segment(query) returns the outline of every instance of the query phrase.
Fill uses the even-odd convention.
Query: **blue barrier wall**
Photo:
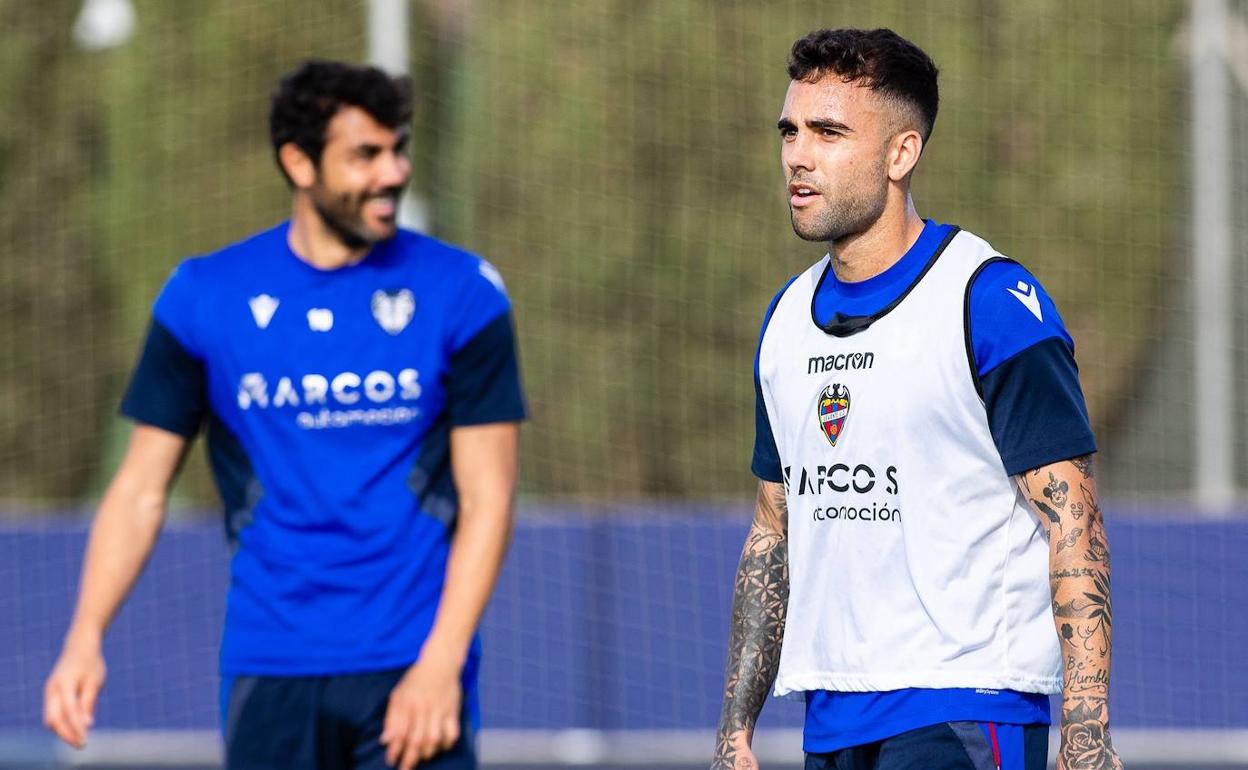
[[[597,516],[523,515],[501,582],[483,625],[486,653],[482,682],[486,726],[515,728],[710,728],[717,718],[734,570],[747,525],[748,510],[727,518],[724,511],[634,509]],[[1127,727],[1248,727],[1248,521],[1184,522],[1116,518],[1110,513],[1109,534],[1114,557],[1115,651],[1112,712],[1115,725]],[[219,525],[171,525],[163,535],[146,572],[106,641],[109,681],[99,706],[98,725],[115,728],[216,728],[215,660],[223,608],[227,554]],[[67,622],[85,538],[84,525],[27,523],[0,528],[0,729],[37,729],[42,687]],[[773,701],[765,708],[763,725],[800,725],[801,704]]]

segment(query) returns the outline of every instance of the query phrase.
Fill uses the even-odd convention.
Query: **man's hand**
[[[126,453],[101,502],[88,541],[76,607],[61,655],[46,681],[44,697],[44,724],[62,739],[78,749],[83,747],[94,718],[96,699],[107,674],[101,650],[102,636],[131,588],[151,552],[164,517],[168,489],[188,442],[185,437],[152,426],[138,425],[133,429]]]
[[[380,742],[387,747],[386,760],[389,765],[408,770],[455,745],[460,736],[462,701],[461,666],[454,662],[432,658],[422,654],[421,658],[409,668],[390,696]]]
[[[44,724],[69,745],[79,749],[85,746],[89,729],[93,723],[97,696],[105,680],[106,669],[99,643],[87,641],[69,641],[46,681],[44,696]]]
[[[461,673],[474,634],[499,571],[510,533],[517,464],[518,426],[514,422],[454,427],[450,435],[452,475],[459,498],[458,520],[455,525],[445,582],[434,624],[418,658],[391,693],[381,738],[388,764],[407,770],[454,746],[460,736],[463,698]]]
[[[1107,731],[1096,733],[1078,729],[1069,731],[1072,737],[1067,738],[1065,729],[1056,764],[1057,770],[1123,770],[1123,764],[1113,747]]]
[[[740,731],[732,737],[722,740],[717,747],[715,756],[711,765],[711,770],[758,770],[759,765],[744,731]]]
[[[1057,770],[1123,770],[1123,764],[1113,747],[1107,726],[1104,722],[1101,708],[1090,709],[1086,704],[1081,703],[1070,709],[1063,709],[1060,746],[1057,759]]]

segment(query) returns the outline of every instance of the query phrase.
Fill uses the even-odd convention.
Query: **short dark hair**
[[[361,108],[380,123],[390,128],[396,128],[409,122],[412,114],[410,79],[403,76],[393,77],[376,67],[355,65],[343,62],[314,59],[305,62],[282,78],[272,96],[270,112],[270,131],[275,157],[283,145],[292,142],[318,164],[324,149],[326,126],[339,109],[347,105]],[[285,173],[278,157],[278,167]]]
[[[931,58],[917,46],[889,29],[867,30],[845,28],[832,30],[823,29],[812,32],[794,43],[788,61],[788,74],[792,80],[814,82],[831,73],[846,82],[858,83],[874,91],[913,107],[916,111],[924,141],[930,136],[939,109],[938,70]]]

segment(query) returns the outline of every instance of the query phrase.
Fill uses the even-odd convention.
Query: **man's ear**
[[[918,161],[923,148],[923,140],[921,135],[917,130],[909,129],[895,136],[890,143],[889,152],[887,160],[887,172],[890,179],[894,182],[901,182],[911,173]]]
[[[317,178],[316,164],[308,154],[293,142],[288,142],[280,147],[278,157],[282,167],[296,188],[305,189],[314,185]]]

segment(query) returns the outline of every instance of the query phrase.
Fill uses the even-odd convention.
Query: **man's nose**
[[[404,153],[388,153],[381,163],[380,178],[381,186],[388,187],[403,186],[407,182],[411,169],[411,161]]]
[[[809,139],[800,132],[793,140],[784,144],[782,150],[782,162],[790,177],[799,171],[814,171],[814,163]]]

